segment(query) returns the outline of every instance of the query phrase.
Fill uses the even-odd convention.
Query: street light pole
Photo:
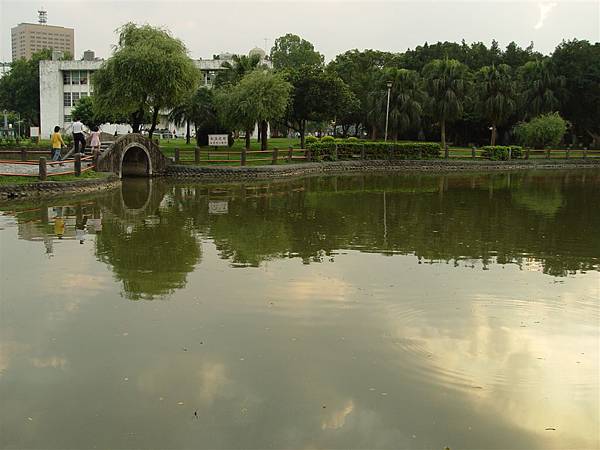
[[[387,100],[386,117],[385,130],[385,134],[384,141],[386,141],[387,143],[388,131],[389,114],[390,98],[392,83],[393,82],[389,81],[387,83]]]

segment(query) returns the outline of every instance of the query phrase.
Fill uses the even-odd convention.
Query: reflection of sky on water
[[[171,210],[133,216],[115,214],[115,206],[102,208],[103,229],[80,245],[77,240],[54,240],[54,258],[45,258],[43,240],[27,240],[11,216],[0,216],[2,291],[0,323],[0,446],[39,447],[283,448],[590,448],[598,445],[598,350],[600,281],[597,270],[557,277],[544,273],[540,256],[531,251],[522,265],[472,259],[424,265],[412,254],[391,256],[354,250],[327,251],[320,264],[309,263],[280,249],[254,267],[236,268],[224,254],[224,246],[237,242],[236,254],[250,257],[236,235],[225,243],[226,217],[236,213],[236,202],[231,200],[228,213],[211,216],[208,229],[201,224],[208,216],[208,202],[195,211],[189,197],[172,193],[156,202]],[[128,278],[150,262],[127,258],[128,242],[142,242],[144,235],[168,241],[182,252],[193,241],[200,249],[195,263],[175,267],[183,272],[184,283],[150,301],[125,301]],[[181,234],[157,234],[163,223],[177,228]],[[172,261],[176,254],[155,253],[156,262]],[[596,217],[588,214],[578,218],[595,224]],[[53,234],[52,218],[41,228]],[[387,239],[395,240],[392,223]],[[265,244],[262,252],[278,250]],[[431,245],[450,245],[444,240]]]

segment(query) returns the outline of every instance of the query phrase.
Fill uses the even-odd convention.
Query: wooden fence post
[[[449,148],[447,144],[445,144],[445,159],[448,159],[449,157]]]
[[[334,145],[334,151],[333,160],[336,161],[338,160],[338,145],[336,142]]]
[[[472,146],[471,152],[471,156],[474,160],[476,157],[476,147],[474,146]]]
[[[80,153],[76,153],[74,156],[74,172],[75,176],[80,176],[81,174],[81,155]]]
[[[39,175],[38,177],[40,181],[45,181],[47,178],[47,167],[46,158],[44,157],[40,157],[39,160]]]
[[[24,148],[22,148],[21,151],[21,161],[26,161],[27,159],[27,150]]]
[[[196,164],[199,164],[200,162],[201,156],[200,149],[199,147],[195,147],[194,154],[194,160]]]
[[[272,165],[276,165],[277,163],[278,153],[278,149],[276,146],[273,150],[272,157]]]
[[[569,159],[570,157],[570,147],[567,147],[566,152],[566,159]]]
[[[241,166],[245,166],[246,165],[247,155],[247,150],[245,146],[242,150],[241,155]]]
[[[311,148],[309,148],[305,150],[305,155],[307,163],[308,162],[312,160],[312,153],[310,149]]]
[[[293,147],[290,146],[288,150],[287,161],[289,163],[291,163],[293,154]]]
[[[364,160],[366,159],[365,144],[363,143],[361,147],[361,159]]]
[[[526,152],[526,157],[525,159],[529,160],[530,156],[530,149],[531,148],[527,147]]]
[[[175,148],[174,153],[174,157],[176,165],[177,164],[180,162],[180,152],[179,148]]]
[[[547,151],[546,155],[546,159],[550,159],[550,148],[548,148]]]
[[[512,158],[512,149],[513,148],[509,147],[508,152],[508,160],[511,160]]]
[[[585,159],[587,156],[587,147],[584,147],[583,150],[583,158]]]

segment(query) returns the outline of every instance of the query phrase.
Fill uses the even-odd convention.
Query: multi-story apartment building
[[[42,136],[50,136],[54,127],[58,125],[66,130],[70,128],[73,119],[72,114],[73,108],[81,98],[92,95],[93,89],[91,82],[91,76],[101,65],[103,61],[95,58],[92,52],[87,51],[84,60],[70,61],[49,60],[40,62],[39,66],[40,74],[40,111],[41,121],[40,130]],[[194,61],[201,72],[203,85],[211,86],[217,73],[223,69],[222,64],[227,61],[231,62],[232,54],[221,54],[218,59],[203,59]],[[126,133],[129,127],[119,125],[103,126],[103,131],[113,134],[115,130],[120,133]],[[270,61],[263,59],[263,64],[270,66]],[[171,130],[174,128],[167,123],[162,124]],[[250,53],[256,53],[259,49],[254,49]],[[257,52],[264,58],[264,53]]]
[[[59,26],[47,25],[44,23],[38,24],[26,23],[22,23],[11,29],[12,45],[12,60],[15,61],[22,58],[26,59],[30,59],[33,54],[44,49],[50,49],[58,51],[67,52],[74,56],[74,29]]]

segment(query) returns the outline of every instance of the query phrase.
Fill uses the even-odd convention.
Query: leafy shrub
[[[306,146],[311,152],[314,159],[321,160],[349,159],[361,157],[364,147],[364,154],[366,159],[389,159],[387,158],[402,159],[434,158],[439,156],[440,147],[438,143],[417,142],[397,143],[374,142],[368,141],[361,142],[343,141],[325,142],[321,141]]]
[[[314,136],[310,135],[310,136],[305,137],[305,143],[307,144],[311,144],[317,142],[318,142],[318,138],[317,138]]]
[[[322,142],[334,142],[335,140],[336,139],[332,136],[324,136],[319,140]]]
[[[483,146],[482,149],[482,156],[487,159],[494,160],[509,160],[509,153],[512,159],[516,159],[522,157],[522,147],[518,146]]]
[[[360,140],[356,137],[348,137],[346,141],[349,142],[360,142]]]
[[[567,129],[567,123],[557,112],[534,117],[531,121],[518,124],[515,128],[515,133],[520,142],[526,146],[540,149],[545,147],[558,145],[562,139]]]
[[[73,143],[73,135],[70,133],[63,135],[63,140],[65,144],[66,147],[68,148],[72,147]]]

